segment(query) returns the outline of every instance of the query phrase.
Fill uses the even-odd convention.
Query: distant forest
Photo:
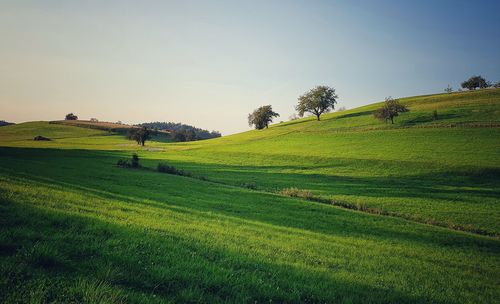
[[[193,126],[180,123],[166,122],[152,122],[148,123],[137,124],[139,126],[144,127],[155,130],[165,130],[170,131],[174,133],[174,137],[179,141],[201,140],[219,137],[221,136],[221,133],[217,131],[210,131],[198,128]],[[181,140],[184,135],[185,139]]]

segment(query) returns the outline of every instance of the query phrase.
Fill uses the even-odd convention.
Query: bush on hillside
[[[139,168],[140,166],[138,154],[134,153],[131,158],[130,160],[126,159],[119,159],[117,162],[117,167],[126,168]]]
[[[40,135],[39,135],[35,137],[34,136],[34,141],[51,141],[51,139]]]
[[[137,154],[135,152],[132,156],[131,162],[131,166],[134,168],[136,168],[140,167],[139,160],[139,158]]]
[[[300,198],[308,200],[312,200],[314,197],[311,191],[309,190],[299,189],[295,187],[289,187],[291,188],[286,188],[279,191],[278,193],[281,195]]]
[[[130,168],[131,166],[129,160],[121,159],[120,158],[117,162],[116,166],[118,167],[125,168]]]
[[[191,175],[191,173],[183,171],[183,170],[175,168],[174,166],[171,166],[165,163],[158,163],[157,167],[157,171],[163,173],[171,174],[175,175],[186,176],[190,177]]]
[[[241,186],[248,189],[255,190],[257,189],[257,187],[255,183],[253,182],[244,182],[246,183],[242,183]]]

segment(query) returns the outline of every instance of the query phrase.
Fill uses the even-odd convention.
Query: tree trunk
[[[394,124],[393,117],[391,117],[391,124]]]
[[[320,114],[316,114],[317,120],[318,121],[320,121]]]

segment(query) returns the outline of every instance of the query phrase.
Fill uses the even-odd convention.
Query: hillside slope
[[[341,202],[359,209],[372,209],[421,221],[479,233],[499,234],[500,227],[500,89],[433,95],[400,99],[411,111],[396,118],[395,125],[385,124],[373,118],[372,113],[380,104],[375,104],[347,111],[324,115],[319,122],[311,118],[277,124],[266,130],[251,131],[204,142],[171,145],[166,153],[159,153],[150,157],[169,160],[181,167],[220,182],[236,185],[254,185],[259,189],[270,191],[293,187],[312,191],[319,198]],[[432,120],[432,114],[435,109],[438,113],[438,120]]]
[[[319,122],[307,119],[274,125],[267,130],[253,131],[206,141],[177,144],[151,141],[144,149],[120,135],[98,130],[38,122],[0,127],[0,274],[0,303],[37,302],[149,303],[188,302],[240,303],[247,302],[330,303],[494,303],[500,297],[499,184],[499,128],[493,127],[498,121],[500,90],[407,98],[411,111],[398,118],[395,125],[386,125],[373,119],[370,112],[376,105],[327,115]],[[439,113],[454,112],[456,116],[408,125],[408,120],[427,117],[433,110],[425,104],[430,98],[441,98],[432,106],[441,107]],[[310,190],[321,202],[286,197],[275,192],[288,187]],[[154,170],[160,161],[191,172],[192,177],[163,174]],[[130,157],[132,152],[138,152],[143,169],[117,168],[117,159]],[[327,204],[333,200],[358,207],[362,211],[379,210],[411,220],[348,210]],[[416,221],[470,231],[474,234],[423,224]],[[37,134],[54,139],[47,142],[32,141]]]

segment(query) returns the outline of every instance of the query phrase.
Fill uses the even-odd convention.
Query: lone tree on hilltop
[[[375,118],[385,121],[386,122],[386,124],[389,119],[393,125],[394,123],[394,117],[400,116],[399,115],[399,113],[407,112],[409,111],[404,105],[400,104],[398,100],[392,99],[391,97],[387,97],[383,106],[375,111],[374,114]]]
[[[146,141],[150,139],[151,137],[150,131],[145,127],[141,127],[143,128],[135,129],[130,129],[127,136],[130,139],[134,140],[139,144],[142,146],[144,146]]]
[[[446,88],[443,90],[447,93],[452,93],[453,92],[453,88],[449,85],[448,84],[447,88]]]
[[[75,114],[71,113],[70,113],[65,116],[65,120],[78,120],[78,118]]]
[[[471,77],[467,80],[461,83],[461,87],[465,89],[471,90],[475,90],[477,88],[487,88],[491,86],[492,85],[483,78],[484,77],[477,75],[479,76],[473,76]]]
[[[258,108],[248,115],[248,120],[249,126],[255,125],[255,129],[259,129],[268,128],[269,123],[271,123],[274,117],[279,117],[280,115],[272,110],[272,106],[270,105],[266,105]]]
[[[298,98],[299,102],[295,108],[298,112],[300,117],[303,117],[305,112],[311,113],[315,115],[318,121],[320,120],[320,115],[334,109],[338,97],[335,92],[335,89],[327,86],[316,86],[316,87],[305,93]]]

